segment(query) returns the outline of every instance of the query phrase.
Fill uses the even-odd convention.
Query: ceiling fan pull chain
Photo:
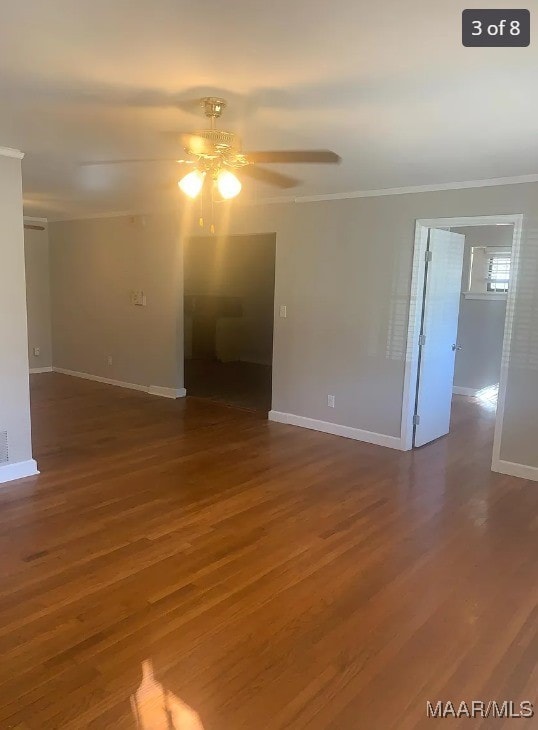
[[[202,189],[200,197],[200,211],[199,224],[200,228],[204,228],[203,209],[203,189]]]
[[[215,234],[214,215],[214,183],[211,189],[211,221],[210,230],[211,234]]]

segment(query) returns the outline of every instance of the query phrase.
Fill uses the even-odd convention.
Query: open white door
[[[463,256],[465,236],[441,229],[430,229],[426,266],[424,305],[420,344],[420,352],[416,406],[414,445],[421,446],[447,434],[449,430],[460,302]]]

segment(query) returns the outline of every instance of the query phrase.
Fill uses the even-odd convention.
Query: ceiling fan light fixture
[[[197,197],[202,189],[205,177],[205,172],[202,173],[198,170],[193,170],[178,181],[178,187],[188,196],[193,199]]]
[[[240,181],[234,174],[227,170],[222,170],[218,173],[217,180],[217,187],[220,194],[224,199],[230,199],[237,196],[240,192],[242,188],[242,185]]]

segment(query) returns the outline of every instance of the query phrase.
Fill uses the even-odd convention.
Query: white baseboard
[[[459,395],[471,397],[475,397],[480,391],[480,389],[475,389],[457,386],[453,386],[453,395]]]
[[[185,388],[176,389],[158,386],[148,386],[120,381],[84,372],[74,371],[68,369],[60,368],[53,366],[52,370],[58,373],[75,377],[124,388],[135,390],[162,397],[173,398],[173,399],[187,396]]]
[[[35,368],[30,368],[29,373],[32,374],[37,374],[41,373],[52,372],[53,370],[52,366],[47,366],[49,367]]]
[[[119,381],[100,376],[94,375],[89,373],[74,371],[68,369],[60,368],[54,366],[53,371],[58,373],[75,377],[94,381],[119,387],[141,391],[148,392],[148,387],[142,385]]]
[[[271,410],[268,415],[270,421],[301,427],[368,443],[391,448],[399,450],[403,450],[400,437],[395,437],[377,433],[342,425],[318,420],[287,413]]]
[[[152,395],[168,398],[174,399],[181,398],[186,396],[186,391],[184,388],[178,389],[171,388],[159,386],[151,385],[148,389],[148,393]]]
[[[34,476],[39,474],[37,463],[33,458],[29,460],[0,466],[0,484],[27,477]]]
[[[538,481],[538,467],[534,467],[517,463],[501,460],[495,460],[492,465],[492,470],[495,472],[520,478],[529,480]]]

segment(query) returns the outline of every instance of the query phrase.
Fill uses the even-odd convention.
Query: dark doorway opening
[[[214,400],[234,406],[266,412],[270,410],[271,402],[276,234],[258,234],[227,236],[196,236],[187,241],[184,254],[185,384],[187,395]]]

